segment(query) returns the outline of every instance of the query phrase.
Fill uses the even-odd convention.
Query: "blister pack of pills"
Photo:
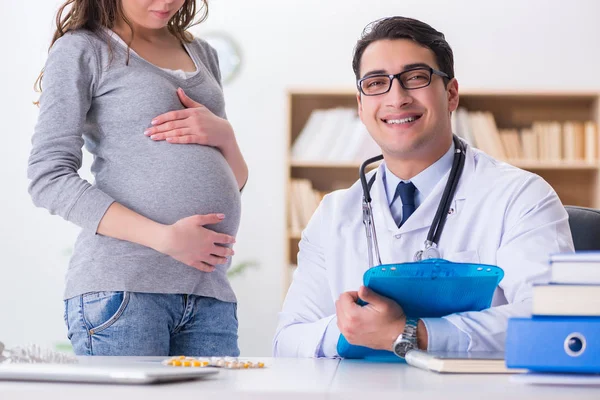
[[[228,369],[248,369],[265,368],[265,362],[252,362],[245,360],[241,360],[235,357],[219,357],[201,358],[182,356],[176,356],[162,361],[163,365],[178,367],[216,367]]]

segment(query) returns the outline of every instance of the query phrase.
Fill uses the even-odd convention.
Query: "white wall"
[[[367,0],[212,0],[209,21],[193,30],[198,34],[209,31],[225,31],[235,38],[243,51],[244,65],[238,77],[226,87],[227,110],[250,168],[250,180],[243,196],[243,217],[237,245],[237,260],[257,260],[261,267],[235,279],[234,286],[239,296],[240,342],[243,356],[270,355],[270,345],[281,303],[285,240],[284,203],[286,124],[286,87],[354,87],[351,60],[353,46],[365,24],[380,17],[396,14],[420,18],[445,33],[455,53],[456,74],[462,87],[493,89],[531,89],[600,90],[600,2],[593,0],[507,0],[501,1]],[[0,115],[0,211],[0,339],[9,345],[36,343],[49,346],[65,340],[61,297],[67,260],[64,253],[76,236],[77,228],[32,206],[27,193],[26,168],[31,135],[38,110],[30,104],[36,97],[31,87],[44,61],[58,0],[0,0]]]

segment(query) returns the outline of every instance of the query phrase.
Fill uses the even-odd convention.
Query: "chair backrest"
[[[600,210],[589,208],[574,206],[564,206],[569,216],[569,222],[575,249],[576,251],[589,250],[600,250]]]

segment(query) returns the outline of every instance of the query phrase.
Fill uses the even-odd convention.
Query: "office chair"
[[[575,249],[576,251],[589,250],[600,250],[600,210],[589,208],[574,206],[564,206],[569,216],[569,222]]]

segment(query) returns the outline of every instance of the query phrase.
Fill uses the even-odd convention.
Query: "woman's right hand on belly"
[[[234,252],[231,248],[223,246],[235,243],[235,238],[229,235],[218,233],[204,227],[204,225],[209,225],[221,222],[226,217],[222,214],[208,214],[206,215],[195,215],[181,219],[173,224],[165,226],[165,232],[160,251],[185,264],[204,272],[211,272],[215,270],[215,265],[223,264],[227,262],[227,257],[233,256]]]

